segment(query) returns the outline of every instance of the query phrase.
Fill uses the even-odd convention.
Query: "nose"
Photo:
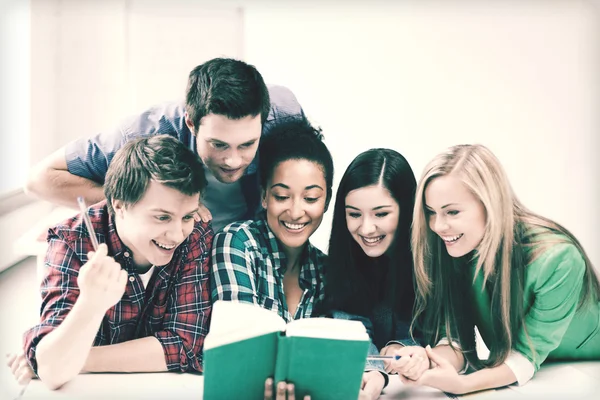
[[[371,218],[367,217],[364,217],[360,226],[358,232],[361,236],[367,236],[371,235],[376,232],[376,225]]]
[[[441,217],[435,216],[432,217],[433,220],[432,223],[431,222],[433,231],[439,234],[440,234],[448,230],[449,227],[445,219]]]
[[[305,212],[301,202],[299,201],[293,201],[290,208],[289,213],[292,220],[298,220],[304,216]]]
[[[174,221],[171,225],[169,230],[166,232],[166,236],[170,243],[181,243],[189,234],[186,230],[190,230],[191,233],[191,229],[186,229],[186,225],[179,221]]]
[[[226,154],[224,159],[224,163],[228,169],[236,169],[241,167],[242,163],[242,158],[240,153],[235,149],[231,149],[231,151]]]

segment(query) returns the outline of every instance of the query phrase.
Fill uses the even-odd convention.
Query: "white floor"
[[[36,265],[35,258],[31,257],[0,273],[0,354],[3,360],[0,369],[0,399],[13,398],[15,386],[10,371],[5,366],[5,354],[22,349],[22,336],[25,331],[37,323],[39,314],[39,295],[36,274]]]
[[[0,273],[0,355],[20,350],[22,345],[22,335],[29,328],[37,323],[38,319],[39,296],[35,257],[27,259],[11,268]],[[520,389],[518,394],[527,398],[548,398],[555,394],[559,398],[589,398],[589,393],[597,393],[600,389],[597,377],[600,372],[600,363],[574,363],[566,365],[549,365],[541,370],[534,380]],[[12,399],[19,395],[20,389],[14,381],[8,368],[3,365],[0,369],[0,400]],[[488,398],[492,396],[499,399],[504,397],[511,393],[511,398],[517,398],[512,395],[513,390],[497,392],[484,392],[479,395],[471,395],[466,397]],[[396,393],[392,391],[391,386],[385,398],[404,398],[408,397],[419,398],[411,395],[403,389]],[[47,392],[41,392],[46,394],[40,397],[45,398]],[[31,394],[36,394],[34,389]]]

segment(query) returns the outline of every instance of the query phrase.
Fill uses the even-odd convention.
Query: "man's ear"
[[[112,207],[115,213],[115,215],[122,217],[125,206],[124,202],[120,200],[112,200]]]
[[[193,121],[192,121],[187,112],[185,112],[184,117],[185,123],[188,128],[192,134],[192,135],[196,136],[196,132]]]

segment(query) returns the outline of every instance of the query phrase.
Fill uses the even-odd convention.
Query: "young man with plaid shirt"
[[[104,189],[106,199],[86,210],[101,246],[94,252],[88,230],[80,214],[49,230],[46,263],[47,271],[41,287],[42,302],[40,323],[24,334],[24,358],[27,363],[21,368],[12,368],[16,376],[33,372],[51,388],[58,388],[81,372],[121,372],[202,371],[201,353],[211,311],[209,287],[209,253],[212,243],[213,233],[208,223],[194,221],[206,183],[203,165],[198,156],[180,141],[165,134],[130,141],[117,152],[108,169]]]

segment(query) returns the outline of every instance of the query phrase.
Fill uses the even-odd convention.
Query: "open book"
[[[276,313],[251,304],[223,301],[216,301],[213,306],[210,329],[204,344],[204,400],[243,398],[262,400],[264,396],[264,382],[269,377],[274,377],[275,382],[286,381],[294,384],[296,398],[301,399],[308,393],[312,399],[357,399],[370,341],[362,322],[324,318],[311,318],[292,321],[288,324]]]

